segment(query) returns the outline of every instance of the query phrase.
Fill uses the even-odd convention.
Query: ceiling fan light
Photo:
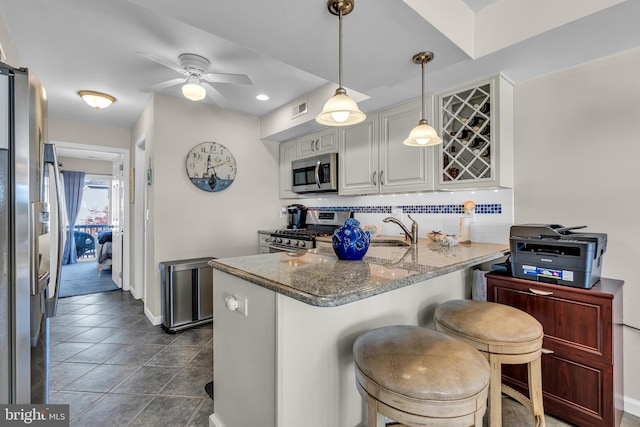
[[[113,96],[103,93],[94,91],[82,90],[77,93],[88,105],[94,108],[99,109],[107,108],[117,100]]]
[[[182,92],[185,97],[190,100],[195,101],[199,101],[205,98],[206,94],[205,88],[198,82],[193,82],[190,78],[189,82],[182,86]]]
[[[426,123],[426,121],[421,121],[417,126],[413,128],[408,137],[403,142],[404,145],[418,147],[434,146],[442,143],[443,141],[438,135],[435,129]]]
[[[366,119],[366,115],[360,111],[355,101],[343,92],[338,89],[333,97],[332,97],[325,103],[322,111],[315,119],[317,123],[328,126],[345,126],[360,123]]]

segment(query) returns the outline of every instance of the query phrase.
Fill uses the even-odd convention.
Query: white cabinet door
[[[340,128],[340,148],[338,157],[339,165],[339,195],[353,195],[377,193],[379,180],[378,166],[379,158],[377,131],[377,113],[368,117],[365,121],[359,124]]]
[[[337,135],[337,129],[331,128],[301,137],[297,139],[298,147],[298,158],[310,157],[321,154],[334,152],[338,152]]]
[[[292,175],[291,162],[297,158],[298,145],[296,140],[293,140],[281,143],[279,147],[279,157],[280,189],[280,198],[286,199],[289,198],[297,198],[297,194],[292,191]]]
[[[379,116],[380,126],[380,141],[379,145],[380,155],[379,171],[380,193],[410,192],[417,191],[428,191],[434,189],[434,147],[412,147],[402,144],[412,129],[417,126],[421,116],[421,100],[417,99],[380,112]]]

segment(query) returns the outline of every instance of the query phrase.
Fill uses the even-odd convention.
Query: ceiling
[[[212,72],[249,74],[254,82],[253,86],[220,84],[214,86],[227,100],[223,107],[257,116],[264,115],[328,83],[337,81],[337,18],[327,11],[326,0],[304,0],[282,4],[261,0],[234,2],[215,0],[0,0],[0,13],[17,54],[17,66],[27,66],[37,74],[48,92],[50,117],[125,128],[132,126],[151,96],[139,89],[177,77],[177,73],[136,53],[147,52],[175,63],[181,53],[194,53],[210,59]],[[415,53],[427,50],[435,52],[435,60],[426,66],[428,94],[502,71],[516,82],[640,46],[639,0],[562,0],[541,0],[533,3],[528,0],[357,0],[353,12],[343,18],[344,86],[369,97],[359,104],[363,112],[373,111],[420,95],[420,68],[410,61]],[[104,110],[92,110],[76,95],[78,90],[96,90],[116,96],[118,102]],[[161,91],[181,98],[179,85]],[[257,101],[255,95],[268,94],[269,101]]]

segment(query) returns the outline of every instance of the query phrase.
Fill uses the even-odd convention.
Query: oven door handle
[[[269,249],[273,249],[279,251],[285,252],[289,252],[302,250],[306,250],[309,248],[297,248],[293,247],[283,246],[273,244],[269,244],[267,245]]]

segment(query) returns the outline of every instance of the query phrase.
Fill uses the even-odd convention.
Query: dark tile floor
[[[70,403],[71,426],[105,427],[110,426],[208,426],[208,417],[213,411],[213,403],[203,387],[213,378],[213,333],[211,324],[191,329],[175,334],[167,334],[158,326],[153,326],[143,313],[143,302],[133,298],[129,292],[114,291],[60,299],[57,317],[51,319],[50,403]]]
[[[167,426],[208,427],[208,417],[213,411],[213,402],[205,392],[204,385],[213,379],[213,333],[211,324],[173,334],[167,334],[158,326],[152,326],[143,313],[143,303],[133,298],[129,292],[114,291],[60,299],[57,316],[51,320],[51,354],[50,403],[70,403],[71,426],[81,427],[136,426],[162,427]],[[503,397],[503,427],[523,427],[536,425],[526,409],[511,399]],[[640,418],[626,414],[621,427],[640,427]],[[566,427],[571,425],[547,415],[546,427]]]

